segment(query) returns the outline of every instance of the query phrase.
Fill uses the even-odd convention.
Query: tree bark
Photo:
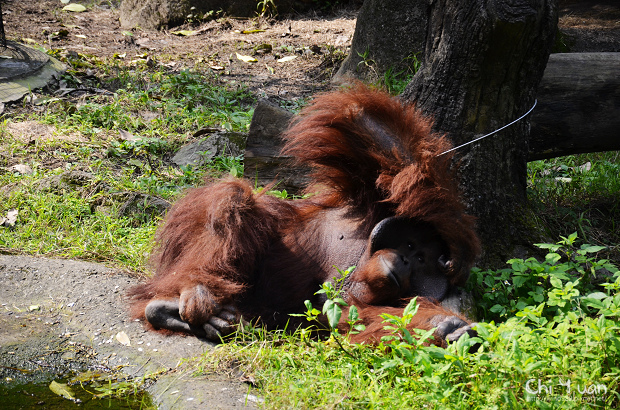
[[[616,150],[620,150],[620,53],[572,53],[551,55],[539,88],[538,97],[538,105],[532,119],[529,160],[541,159],[580,153]]]
[[[557,3],[553,0],[509,0],[456,2],[445,0],[436,0],[431,6],[424,58],[421,68],[401,96],[405,101],[415,103],[423,112],[434,117],[436,130],[448,133],[457,146],[507,124],[524,113],[531,107],[550,52],[557,23]],[[465,198],[472,213],[479,218],[478,229],[484,247],[483,264],[503,263],[517,245],[528,243],[529,233],[524,219],[526,207],[526,168],[530,119],[526,119],[491,137],[456,151]]]

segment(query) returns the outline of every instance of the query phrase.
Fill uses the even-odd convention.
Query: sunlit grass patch
[[[481,348],[474,352],[469,351],[474,339],[462,338],[445,349],[433,346],[417,346],[402,339],[401,328],[395,332],[396,339],[375,346],[350,344],[345,335],[332,334],[328,340],[319,340],[305,329],[289,334],[283,331],[269,332],[259,329],[246,329],[233,340],[206,354],[195,366],[200,374],[229,371],[251,383],[267,408],[410,408],[414,409],[513,408],[612,408],[620,402],[620,337],[620,274],[615,266],[588,256],[599,250],[587,245],[573,248],[577,235],[572,235],[562,243],[545,246],[551,251],[544,262],[525,261],[533,271],[552,272],[551,285],[537,290],[538,280],[518,283],[524,294],[535,292],[500,321],[481,323],[476,327]],[[520,277],[516,271],[502,279],[498,272],[488,271],[475,276],[475,285],[482,294],[499,294],[496,281],[517,282]],[[595,289],[578,278],[587,279],[578,270],[588,268],[593,263],[605,270],[605,280]],[[586,259],[571,262],[565,251],[582,253]],[[512,261],[512,267],[519,269],[518,261]]]

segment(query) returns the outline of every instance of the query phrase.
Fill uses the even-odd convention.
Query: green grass
[[[40,99],[43,105],[27,107],[1,119],[0,128],[0,217],[13,208],[19,211],[18,223],[12,228],[0,228],[0,251],[102,261],[135,271],[144,271],[154,232],[162,216],[140,215],[119,216],[119,210],[123,203],[123,193],[132,192],[156,196],[172,202],[188,187],[199,185],[205,179],[228,173],[239,175],[243,172],[241,158],[221,157],[211,160],[202,168],[173,168],[169,162],[169,157],[199,129],[213,127],[231,131],[247,131],[252,113],[253,99],[244,87],[221,82],[218,77],[209,72],[187,71],[174,72],[159,68],[153,69],[143,64],[136,67],[121,67],[114,61],[103,62],[91,56],[81,55],[64,61],[72,67],[64,77],[67,87],[93,88],[108,90],[79,97]],[[33,120],[52,125],[56,132],[49,138],[37,138],[28,145],[10,133],[10,122]],[[83,171],[92,175],[85,184],[42,189],[41,182],[67,171]],[[7,168],[16,164],[27,164],[34,172],[29,175],[22,175]],[[96,75],[85,76],[85,69],[96,70]]]
[[[595,258],[599,248],[586,245],[576,247],[576,235],[572,235],[560,244],[544,245],[550,251],[544,262],[511,260],[512,274],[505,277],[493,271],[479,272],[474,276],[474,285],[481,294],[509,295],[498,292],[497,284],[516,289],[524,295],[517,307],[498,320],[477,324],[478,338],[463,337],[446,348],[420,346],[420,340],[412,339],[404,327],[412,317],[405,312],[403,319],[386,317],[395,334],[377,346],[348,344],[346,336],[335,333],[326,341],[311,338],[309,331],[299,330],[293,334],[247,329],[239,334],[237,339],[221,346],[203,357],[196,368],[202,374],[234,368],[255,384],[267,408],[373,408],[390,409],[413,408],[461,409],[514,408],[615,408],[620,402],[620,336],[620,272],[607,262]],[[604,277],[603,283],[596,290],[587,283],[594,272]],[[471,354],[469,350],[474,343],[480,343],[480,348]]]
[[[581,154],[541,161],[535,161],[528,164],[528,195],[531,205],[540,217],[536,222],[548,238],[556,238],[576,229],[585,242],[608,246],[612,258],[616,261],[620,261],[620,152],[608,152],[606,153]]]
[[[530,196],[533,200],[562,203],[570,202],[575,203],[586,202],[590,200],[604,198],[617,195],[620,190],[620,152],[609,152],[606,153],[583,154],[531,162],[528,165]]]

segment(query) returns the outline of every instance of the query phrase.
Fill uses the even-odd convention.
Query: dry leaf
[[[120,138],[127,141],[135,141],[140,139],[140,137],[137,137],[131,133],[127,131],[121,129],[119,130]]]
[[[120,331],[122,332],[117,333],[116,337],[117,341],[124,345],[125,346],[131,346],[130,341],[128,336],[124,331]]]
[[[280,63],[291,61],[297,58],[297,56],[288,56],[281,58],[276,61]]]
[[[251,63],[259,61],[253,57],[239,54],[240,53],[236,53],[236,58],[247,63]]]
[[[33,171],[31,167],[25,164],[17,164],[8,168],[10,172],[11,171],[16,172],[23,175],[29,175],[33,173]]]
[[[0,218],[0,226],[12,227],[15,226],[17,219],[19,213],[17,209],[12,209],[7,212],[7,216],[5,217]]]
[[[197,31],[189,30],[178,30],[180,31],[175,31],[170,33],[179,36],[192,36],[198,34],[198,32]]]
[[[259,29],[255,29],[253,30],[244,30],[240,33],[245,34],[251,34],[256,33],[265,32],[265,30]]]
[[[63,8],[64,11],[79,12],[83,12],[87,10],[86,7],[80,4],[69,4]]]
[[[56,381],[52,381],[50,385],[49,386],[50,390],[57,395],[69,400],[76,401],[75,397],[73,393],[69,387],[65,384],[57,383]]]

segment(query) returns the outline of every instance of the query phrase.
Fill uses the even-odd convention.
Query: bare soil
[[[137,283],[137,279],[102,265],[93,263],[19,256],[0,255],[0,403],[6,402],[4,394],[14,394],[15,386],[22,386],[19,393],[36,396],[35,383],[47,385],[52,381],[89,371],[104,374],[123,374],[130,378],[147,379],[146,387],[156,405],[163,408],[201,409],[205,408],[224,409],[256,406],[247,385],[238,378],[214,375],[204,378],[193,377],[194,369],[190,364],[183,364],[183,359],[197,356],[212,349],[212,345],[192,337],[174,336],[167,337],[145,330],[141,323],[133,321],[126,314],[124,295],[129,287]],[[41,408],[53,407],[48,398]],[[86,404],[88,408],[100,408],[95,404]],[[127,339],[120,338],[121,331]]]
[[[9,0],[2,4],[5,30],[7,39],[44,45],[48,48],[60,49],[65,53],[78,53],[122,60],[128,62],[149,56],[157,62],[175,70],[192,67],[211,68],[227,80],[245,82],[255,93],[275,95],[288,99],[312,93],[329,86],[328,82],[334,70],[344,58],[355,28],[356,10],[349,8],[335,10],[332,15],[322,16],[316,13],[279,18],[221,18],[197,25],[190,23],[164,31],[135,29],[127,30],[120,27],[118,8],[111,8],[106,0],[92,6],[93,1],[82,1],[88,8],[87,12],[77,13],[63,12],[59,0]],[[257,61],[252,63],[242,62],[237,55],[254,57]],[[173,33],[192,30],[195,34],[186,36]],[[289,62],[278,62],[282,57],[296,57]]]
[[[120,28],[118,1],[73,1],[87,5],[87,12],[75,13],[62,11],[63,4],[56,0],[5,0],[2,6],[5,31],[8,39],[36,43],[68,53],[79,53],[122,60],[128,62],[149,57],[173,69],[193,67],[209,67],[227,80],[245,82],[256,93],[288,99],[296,99],[330,87],[329,81],[346,55],[355,29],[356,8],[336,8],[328,15],[316,12],[277,18],[239,18],[225,17],[202,23],[189,22],[182,26],[162,31]],[[559,0],[560,50],[575,52],[598,51],[620,51],[620,3],[616,0]],[[257,61],[249,64],[237,58],[237,54],[254,57]],[[181,31],[193,31],[193,36],[176,35]],[[297,57],[288,62],[278,62],[282,57]]]

